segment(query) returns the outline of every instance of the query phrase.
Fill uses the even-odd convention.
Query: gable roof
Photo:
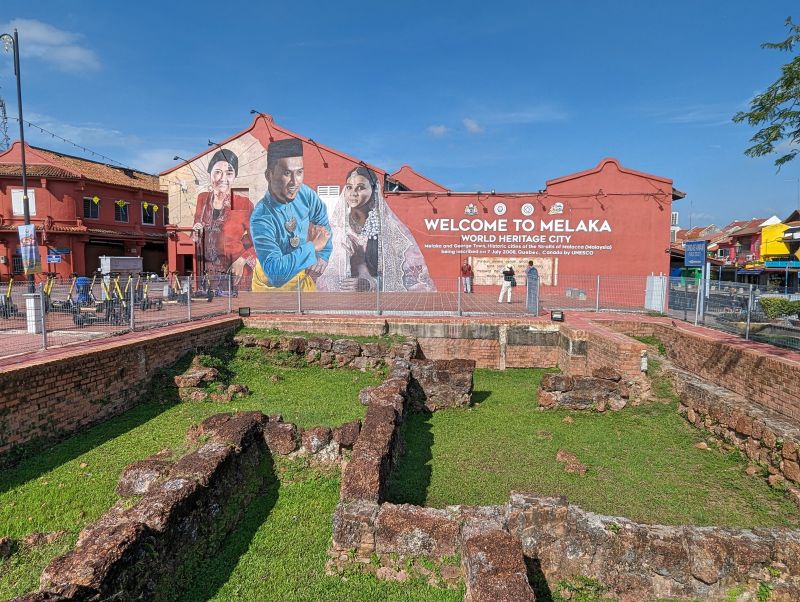
[[[392,179],[402,184],[413,191],[449,192],[449,189],[416,171],[410,165],[403,165],[399,170],[389,176]]]
[[[26,144],[25,148],[26,158],[26,174],[35,177],[48,177],[66,179],[83,179],[100,183],[147,191],[163,193],[159,185],[159,177],[129,168],[102,163]],[[0,176],[22,176],[22,167],[19,161],[20,149],[18,140],[4,153],[0,154]]]

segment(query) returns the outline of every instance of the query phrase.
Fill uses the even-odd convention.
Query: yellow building
[[[792,254],[785,238],[784,234],[789,227],[787,223],[778,223],[762,227],[760,254],[763,261],[769,261],[775,259],[788,259]],[[795,257],[800,258],[795,251]]]

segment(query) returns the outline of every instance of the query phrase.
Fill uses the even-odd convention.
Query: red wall
[[[623,168],[615,159],[604,159],[595,168],[549,181],[541,193],[459,193],[433,189],[434,184],[406,167],[399,171],[409,176],[404,181],[425,184],[418,192],[384,193],[388,204],[411,231],[425,258],[428,269],[440,291],[454,286],[462,259],[495,258],[498,263],[484,261],[483,284],[498,286],[497,268],[506,257],[516,266],[524,267],[531,258],[547,262],[558,282],[546,282],[564,287],[576,286],[591,295],[597,276],[635,276],[640,280],[648,274],[669,274],[670,220],[673,190],[672,180]],[[343,185],[346,173],[359,164],[357,160],[311,142],[275,124],[272,120],[258,117],[249,130],[221,143],[222,147],[246,133],[252,134],[266,150],[270,140],[296,136],[304,141],[305,183],[313,189],[320,185]],[[467,244],[461,235],[502,234],[498,232],[462,232],[431,225],[425,221],[439,219],[460,221],[465,218],[491,221],[506,220],[505,236],[544,236],[534,241],[525,238],[503,243],[498,240]],[[173,205],[183,202],[188,210],[183,213],[193,215],[194,204],[184,194],[173,200]],[[175,266],[183,260],[176,259],[174,242],[170,247],[170,265]],[[201,168],[209,150],[191,160]],[[465,215],[465,207],[475,204],[477,215]],[[593,226],[604,231],[580,231],[581,223],[589,230]],[[554,206],[563,203],[563,211],[554,214]],[[552,230],[542,232],[542,221],[551,226]],[[502,203],[506,211],[500,214],[495,208]],[[387,174],[376,168],[379,179]],[[172,171],[161,174],[168,181]],[[261,199],[251,198],[254,205]],[[570,276],[577,277],[571,285]]]
[[[544,193],[496,194],[439,193],[425,194],[411,192],[386,194],[388,203],[401,220],[409,226],[426,258],[431,275],[440,278],[458,277],[458,264],[466,257],[505,257],[524,258],[551,257],[558,259],[557,274],[568,276],[633,276],[669,273],[669,230],[673,184],[668,180],[622,168],[615,159],[605,159],[596,169],[549,181]],[[484,220],[490,222],[505,219],[508,227],[505,232],[454,231],[427,228],[426,221],[438,218],[461,220]],[[541,242],[500,243],[500,235],[545,236]],[[611,232],[575,232],[581,221],[589,228],[592,221],[600,229],[606,221]],[[467,243],[462,237],[471,234],[498,237],[493,241]],[[479,212],[476,216],[465,215],[465,207],[473,203]],[[533,221],[524,223],[531,231],[515,228],[514,219]],[[551,208],[560,201],[564,206],[561,214],[550,214]],[[533,213],[526,217],[520,209],[526,204],[533,205]],[[497,216],[494,207],[501,203],[506,205],[506,213]],[[554,230],[542,231],[542,222],[550,223]],[[612,249],[592,249],[588,247],[610,245]],[[450,248],[434,249],[425,246],[437,244]]]

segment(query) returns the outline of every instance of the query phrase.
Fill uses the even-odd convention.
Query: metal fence
[[[800,349],[800,290],[790,287],[770,287],[723,281],[700,281],[690,278],[674,278],[669,281],[668,312],[671,317],[734,334],[748,340],[763,342],[792,349]]]
[[[50,279],[36,282],[34,292],[29,294],[26,282],[0,284],[0,356],[7,356],[59,346],[74,344],[133,331],[139,331],[228,313],[234,310],[232,279],[228,274],[214,282],[203,283],[201,287],[194,287],[190,278],[159,278],[154,275],[115,278],[111,276],[86,279],[85,283]]]
[[[127,332],[143,330],[243,310],[252,313],[328,314],[387,316],[462,316],[531,317],[559,310],[590,312],[621,312],[663,315],[784,347],[800,349],[800,320],[797,315],[776,317],[766,311],[762,299],[798,300],[796,307],[800,308],[800,292],[795,290],[775,291],[741,283],[709,281],[703,286],[691,278],[562,275],[539,281],[538,307],[529,297],[524,276],[517,276],[518,286],[512,289],[510,304],[498,284],[480,284],[468,288],[462,278],[434,278],[434,290],[394,292],[375,285],[372,289],[335,292],[303,289],[302,285],[263,292],[251,292],[251,283],[224,274],[205,279],[197,286],[188,278],[126,277],[97,276],[90,283],[38,281],[35,294],[27,294],[26,283],[0,284],[0,357],[77,343]]]
[[[536,306],[529,301],[527,287],[524,276],[517,276],[518,285],[512,289],[510,302],[505,294],[501,297],[501,287],[497,284],[466,286],[463,278],[435,278],[432,282],[435,290],[394,292],[386,290],[378,283],[370,289],[338,292],[305,290],[300,281],[282,289],[263,292],[239,292],[234,307],[247,307],[253,313],[273,313],[277,312],[304,313],[394,315],[449,316],[530,316],[536,314]],[[666,311],[667,277],[585,276],[559,275],[557,279],[539,281],[538,312],[546,312],[555,309],[585,311]],[[249,290],[249,285],[240,288]]]

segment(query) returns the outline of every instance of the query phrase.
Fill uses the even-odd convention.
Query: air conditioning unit
[[[749,262],[754,260],[754,257],[756,257],[752,254],[747,254],[745,259]]]

